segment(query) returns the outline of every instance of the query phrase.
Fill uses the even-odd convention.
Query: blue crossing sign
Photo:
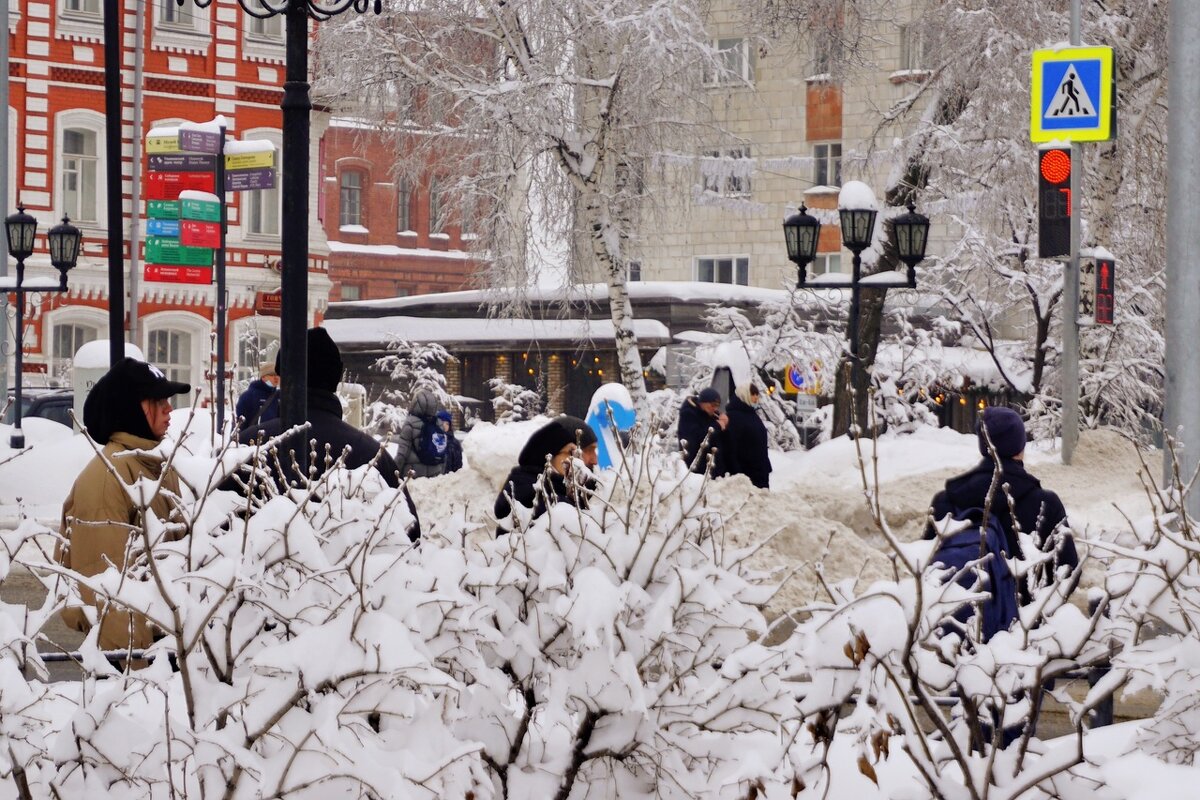
[[[1032,63],[1030,136],[1033,142],[1041,143],[1057,140],[1068,142],[1106,141],[1113,137],[1114,117],[1113,50],[1108,47],[1065,47],[1058,49],[1034,50]]]

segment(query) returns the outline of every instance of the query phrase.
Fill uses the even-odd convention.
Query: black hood
[[[139,398],[133,390],[121,380],[115,370],[111,370],[97,381],[85,400],[83,411],[83,423],[89,436],[102,445],[107,444],[115,432],[122,432],[146,439],[158,441],[158,437],[151,430]]]
[[[517,463],[523,468],[540,471],[544,468],[547,457],[552,457],[568,444],[577,443],[581,447],[586,447],[597,441],[596,434],[588,424],[579,418],[564,415],[552,420],[533,434],[521,451]]]

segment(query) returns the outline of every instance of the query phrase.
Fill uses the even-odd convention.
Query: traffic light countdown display
[[[1070,148],[1048,148],[1040,150],[1038,177],[1039,184],[1038,203],[1038,257],[1043,258],[1058,258],[1070,255],[1070,235],[1072,207],[1070,177],[1072,165]]]

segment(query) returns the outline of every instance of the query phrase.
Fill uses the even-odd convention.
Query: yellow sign
[[[273,167],[275,163],[275,154],[273,150],[264,150],[225,155],[225,170],[238,170],[256,168]]]
[[[147,137],[145,147],[147,153],[173,153],[180,152],[179,139],[178,135],[172,135],[170,136],[151,136]]]
[[[1041,49],[1033,52],[1031,84],[1031,141],[1038,143],[1053,141],[1076,142],[1108,141],[1115,135],[1115,93],[1112,47],[1065,47],[1058,49]]]
[[[820,362],[815,362],[809,370],[805,370],[794,363],[790,364],[784,372],[783,388],[786,394],[796,394],[817,395],[821,394],[821,383],[819,378],[820,370]]]

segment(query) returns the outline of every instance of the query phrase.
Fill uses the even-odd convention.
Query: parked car
[[[74,390],[61,388],[44,388],[22,387],[22,418],[39,417],[49,419],[69,427],[73,424],[70,416],[74,403]],[[0,421],[6,424],[12,424],[15,419],[15,390],[10,387],[3,416]]]

